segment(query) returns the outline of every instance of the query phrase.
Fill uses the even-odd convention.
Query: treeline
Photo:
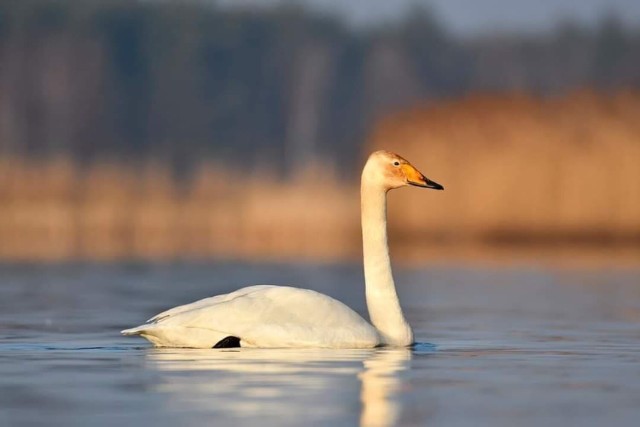
[[[9,0],[0,2],[0,154],[14,157],[47,158],[53,155],[74,158],[81,164],[110,160],[134,163],[144,159],[171,163],[177,171],[187,171],[200,160],[271,164],[281,172],[303,167],[318,156],[332,159],[338,169],[349,170],[359,152],[364,136],[373,121],[392,110],[417,102],[464,94],[471,91],[520,91],[547,94],[584,86],[609,87],[640,86],[640,30],[624,30],[613,17],[605,18],[598,28],[584,28],[568,23],[551,34],[536,36],[497,36],[474,40],[456,40],[428,10],[415,10],[398,25],[356,33],[331,17],[316,16],[292,5],[254,12],[221,9],[212,4],[195,1],[67,0]]]

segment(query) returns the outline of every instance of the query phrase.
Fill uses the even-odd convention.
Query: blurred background
[[[390,195],[391,248],[397,260],[454,259],[613,259],[636,264],[640,261],[640,2],[629,0],[484,1],[460,0],[390,1],[86,0],[7,0],[0,2],[0,261],[25,261],[233,259],[246,260],[356,260],[361,256],[358,177],[367,153],[382,148],[398,152],[447,189],[441,193],[404,189]]]

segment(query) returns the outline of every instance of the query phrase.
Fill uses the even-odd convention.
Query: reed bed
[[[476,95],[428,106],[420,106],[386,117],[373,130],[365,151],[383,148],[401,153],[432,179],[445,185],[445,192],[402,190],[390,194],[390,222],[393,253],[405,259],[421,258],[426,254],[449,255],[473,248],[474,254],[495,247],[507,254],[514,248],[523,248],[534,256],[540,248],[555,248],[568,252],[588,248],[599,254],[624,248],[640,253],[640,93],[629,91],[603,95],[585,91],[554,98],[541,99],[522,95]],[[45,162],[7,157],[0,159],[0,261],[135,260],[161,260],[225,258],[335,260],[360,256],[358,182],[343,182],[319,163],[287,182],[270,173],[231,169],[212,162],[203,164],[188,182],[176,182],[166,165],[150,162],[142,167],[107,162],[81,167],[65,158],[50,159]]]
[[[605,250],[622,247],[638,248],[640,244],[640,93],[631,91],[608,94],[580,91],[562,97],[538,98],[522,95],[478,95],[430,106],[420,106],[388,117],[377,126],[371,137],[370,149],[386,147],[402,153],[434,180],[443,184],[446,190],[440,194],[422,197],[405,191],[391,197],[397,199],[390,205],[390,222],[394,235],[407,244],[428,238],[438,240],[441,245],[474,242],[497,246],[522,246],[593,247]]]
[[[0,163],[0,259],[15,261],[58,261],[82,259],[97,260],[142,259],[158,260],[201,259],[216,257],[239,258],[332,258],[350,256],[357,250],[357,197],[349,191],[335,191],[340,186],[330,174],[324,181],[318,179],[319,173],[299,177],[295,185],[284,183],[268,174],[247,176],[243,172],[227,170],[212,164],[203,166],[188,184],[177,184],[169,170],[161,165],[148,165],[142,169],[113,164],[101,164],[82,170],[64,159],[38,164],[13,159]],[[245,179],[237,180],[238,175],[245,175]]]

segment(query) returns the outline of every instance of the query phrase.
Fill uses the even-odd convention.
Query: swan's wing
[[[220,298],[214,297],[181,307],[169,315],[161,316],[144,332],[171,336],[175,335],[171,331],[180,331],[181,335],[192,334],[204,337],[209,333],[216,337],[234,336],[240,338],[243,346],[270,347],[312,346],[329,347],[371,347],[376,345],[379,340],[376,330],[351,309],[342,303],[328,296],[310,290],[278,286],[248,287]],[[211,346],[216,343],[204,342],[202,347]]]
[[[156,323],[160,320],[182,313],[190,311],[198,308],[210,306],[236,298],[256,291],[275,286],[273,285],[256,285],[243,288],[227,294],[216,295],[216,296],[206,298],[187,304],[171,308],[158,314],[147,320],[147,323]]]

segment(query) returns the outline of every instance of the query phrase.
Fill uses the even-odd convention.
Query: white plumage
[[[363,171],[361,188],[364,261],[367,303],[373,326],[343,303],[316,291],[285,286],[261,285],[246,287],[231,293],[203,299],[190,304],[179,306],[156,315],[143,325],[121,331],[125,335],[140,335],[159,347],[211,348],[227,337],[236,337],[242,347],[261,347],[265,348],[288,347],[367,348],[381,345],[407,346],[413,343],[413,333],[402,312],[394,285],[388,251],[386,228],[386,191],[410,184],[439,190],[443,187],[426,178],[404,159],[390,152],[379,151],[371,154]]]
[[[228,336],[240,337],[241,347],[320,347],[343,348],[367,348],[375,346],[379,341],[377,331],[350,308],[335,299],[311,290],[282,286],[258,285],[244,288],[228,294],[215,296],[174,308],[159,314],[140,327],[123,331],[124,335],[140,334],[157,346],[192,347],[211,347]]]

